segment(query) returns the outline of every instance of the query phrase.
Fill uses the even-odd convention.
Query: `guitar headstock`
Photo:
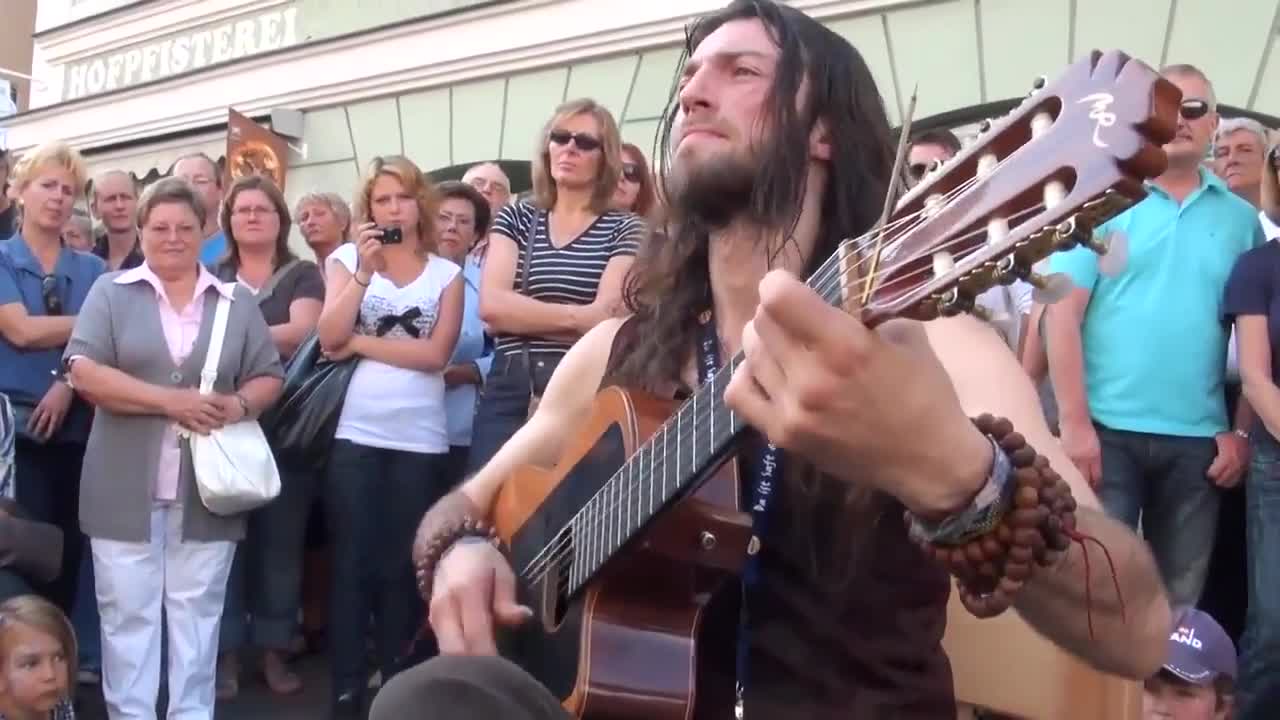
[[[1031,270],[1034,264],[1054,252],[1084,244],[1101,253],[1106,249],[1093,239],[1093,228],[1146,196],[1143,181],[1163,173],[1167,162],[1162,146],[1174,137],[1182,92],[1149,66],[1118,51],[1092,53],[1050,84],[1040,80],[1023,102],[1003,118],[984,122],[980,136],[902,197],[883,229],[869,237],[845,242],[837,256],[846,297],[856,294],[862,320],[871,327],[896,316],[924,320],[973,310],[974,297],[992,286],[1025,279],[1035,284],[1044,281]]]

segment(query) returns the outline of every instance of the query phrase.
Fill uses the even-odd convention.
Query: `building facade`
[[[539,128],[557,103],[588,95],[608,105],[619,120],[625,139],[650,150],[677,71],[686,22],[724,0],[75,0],[40,0],[34,42],[30,109],[5,121],[9,147],[18,151],[55,137],[81,147],[95,168],[123,168],[147,179],[167,172],[174,156],[198,149],[218,158],[225,153],[228,107],[270,126],[273,118],[296,118],[275,130],[291,137],[287,193],[292,196],[317,188],[349,193],[361,168],[378,154],[403,153],[442,178],[480,160],[528,161]],[[1280,54],[1273,53],[1277,8],[1275,0],[1237,0],[1227,12],[1212,3],[1160,0],[793,0],[792,4],[819,18],[859,47],[874,72],[893,122],[897,122],[914,88],[918,93],[915,123],[960,125],[997,112],[1025,93],[1035,75],[1052,75],[1093,48],[1121,48],[1152,64],[1195,62],[1216,82],[1219,100],[1231,108],[1265,115],[1280,110]],[[1232,32],[1206,32],[1229,19]]]
[[[3,4],[3,20],[0,24],[0,128],[2,128],[4,119],[29,106],[33,49],[33,34],[36,17],[37,0],[9,0]],[[2,129],[0,131],[0,147],[5,147]]]

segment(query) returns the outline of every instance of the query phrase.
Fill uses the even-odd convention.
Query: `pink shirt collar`
[[[129,284],[139,282],[148,282],[158,294],[168,300],[163,284],[159,277],[152,271],[148,262],[144,262],[138,266],[122,273],[113,281],[118,284]],[[232,283],[221,283],[204,265],[199,265],[199,273],[195,287],[193,297],[199,297],[211,287],[215,288],[220,294],[229,299],[233,299]]]

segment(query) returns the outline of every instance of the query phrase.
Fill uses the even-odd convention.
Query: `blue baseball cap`
[[[1168,653],[1164,668],[1183,680],[1196,685],[1209,685],[1222,675],[1235,679],[1238,670],[1236,649],[1233,642],[1216,620],[1208,614],[1195,608],[1186,608],[1175,612],[1175,624],[1168,643]]]

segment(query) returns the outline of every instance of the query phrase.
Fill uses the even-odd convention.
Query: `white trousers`
[[[104,695],[110,720],[155,720],[161,667],[162,616],[168,627],[168,720],[212,720],[214,713],[218,632],[235,545],[231,542],[193,542],[181,540],[182,506],[154,506],[151,516],[151,538],[148,544],[91,539],[102,640],[102,675]]]

